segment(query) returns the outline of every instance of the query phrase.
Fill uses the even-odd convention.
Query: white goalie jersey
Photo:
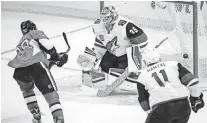
[[[138,27],[129,20],[128,19],[121,16],[119,16],[112,27],[106,27],[98,18],[95,22],[93,28],[94,33],[96,37],[96,39],[94,45],[94,52],[99,55],[103,56],[107,50],[112,54],[118,57],[126,54],[126,48],[130,47],[134,45],[139,45],[141,49],[142,48],[146,47],[147,43],[148,44],[146,35],[141,28]]]

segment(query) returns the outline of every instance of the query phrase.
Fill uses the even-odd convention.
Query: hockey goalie
[[[93,26],[93,31],[95,35],[95,41],[94,45],[93,50],[86,48],[83,54],[78,57],[78,63],[83,70],[83,75],[88,74],[92,78],[88,82],[83,81],[83,84],[91,87],[98,88],[106,88],[110,85],[124,72],[126,68],[132,65],[128,66],[129,62],[129,58],[133,58],[136,62],[135,68],[131,67],[136,71],[142,68],[141,52],[145,49],[148,43],[147,40],[147,36],[142,29],[137,26],[130,20],[126,18],[119,15],[113,6],[107,6],[102,9],[100,19],[96,20]],[[134,73],[130,74],[128,78],[117,88],[126,91],[136,91],[136,84],[132,83],[134,78],[135,80],[138,75]]]

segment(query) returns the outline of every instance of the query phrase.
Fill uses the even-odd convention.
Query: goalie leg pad
[[[93,87],[98,88],[104,88],[106,86],[105,81],[107,80],[105,76],[105,73],[98,72],[92,71],[91,70],[91,74]]]
[[[136,80],[138,77],[136,74],[133,73],[129,75],[130,76],[125,79],[125,80],[118,88],[123,90],[134,91],[136,92],[137,91]],[[126,70],[122,69],[111,68],[109,72],[108,77],[107,85],[110,85]]]
[[[128,68],[129,72],[138,72],[138,70],[142,69],[143,65],[142,64],[142,57],[141,52],[139,46],[133,46],[131,47],[130,47],[126,49],[127,53],[128,63]]]
[[[91,72],[89,71],[84,71],[83,69],[82,74],[82,85],[89,86],[87,87],[92,87],[93,85],[92,86],[92,81]]]
[[[61,105],[59,100],[59,96],[57,92],[55,91],[45,94],[44,95],[45,98],[49,106],[49,107],[54,119],[58,119],[56,118],[61,119],[65,119],[63,117],[63,113]]]
[[[84,85],[93,88],[91,87],[96,88],[101,88],[105,87],[105,79],[106,81],[105,73],[103,73],[96,71],[82,71],[82,84]]]

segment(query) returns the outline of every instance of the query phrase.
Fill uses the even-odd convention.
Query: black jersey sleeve
[[[180,79],[182,84],[188,86],[194,85],[198,83],[198,81],[197,77],[195,77],[192,73],[179,63],[178,64],[179,78]]]
[[[147,90],[146,90],[144,85],[140,83],[137,83],[138,96],[138,100],[143,110],[146,111],[150,110],[149,101],[149,94]]]
[[[134,24],[130,22],[128,24],[127,22],[126,29],[126,34],[129,39],[130,40],[132,44],[140,44],[146,42],[148,38],[147,37],[147,36],[142,29],[138,27]]]

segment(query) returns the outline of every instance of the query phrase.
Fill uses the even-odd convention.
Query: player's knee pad
[[[119,89],[129,91],[137,92],[136,80],[138,76],[135,74],[131,74],[130,76],[129,74],[129,78],[128,76],[123,83],[117,88]],[[123,69],[111,68],[108,75],[107,85],[111,85],[125,70]]]
[[[37,99],[35,94],[33,90],[31,89],[32,90],[23,91],[23,96],[26,102],[28,109],[30,110],[34,108],[38,107]]]
[[[49,107],[54,118],[57,117],[63,117],[63,113],[59,99],[59,96],[57,92],[55,91],[53,91],[53,92],[45,94],[44,95],[44,96],[46,100],[49,105]]]

